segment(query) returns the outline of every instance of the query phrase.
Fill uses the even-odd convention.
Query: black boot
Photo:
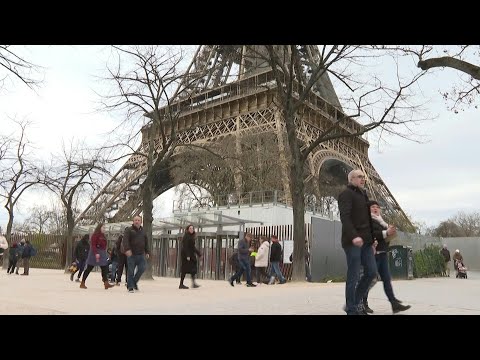
[[[394,314],[403,311],[405,311],[411,308],[411,306],[409,305],[404,305],[396,301],[394,301],[390,304],[392,305],[392,310]]]
[[[365,311],[369,314],[371,314],[375,312],[369,307],[368,302],[369,301],[364,301],[363,307]]]
[[[188,287],[184,285],[185,274],[183,273],[181,273],[181,275],[179,289],[188,289]]]

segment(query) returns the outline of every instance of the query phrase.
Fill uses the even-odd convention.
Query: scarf
[[[376,221],[377,222],[385,229],[389,228],[388,227],[388,224],[385,222],[381,216],[382,215],[376,215],[372,213],[371,214],[372,220]],[[394,236],[388,236],[384,239],[388,244],[394,237],[395,239],[396,235]]]

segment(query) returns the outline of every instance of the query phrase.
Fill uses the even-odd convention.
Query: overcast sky
[[[421,96],[425,98],[429,112],[437,118],[420,126],[418,130],[426,135],[424,143],[420,144],[397,138],[388,138],[388,145],[382,145],[380,151],[372,140],[369,155],[371,162],[403,209],[417,221],[423,221],[430,225],[434,225],[462,210],[468,212],[477,211],[480,200],[480,171],[476,145],[480,134],[479,111],[473,108],[455,114],[447,109],[439,90],[448,90],[458,74],[451,70],[433,72],[421,81]],[[35,123],[28,136],[36,146],[35,155],[40,158],[49,158],[51,152],[59,152],[61,140],[80,139],[85,138],[88,143],[95,143],[104,138],[117,122],[109,114],[96,112],[98,97],[93,90],[99,90],[99,80],[95,76],[102,75],[110,52],[107,47],[95,46],[30,46],[17,48],[32,62],[44,67],[44,82],[41,88],[34,92],[19,83],[0,93],[0,133],[9,133],[11,129],[6,127],[6,116],[29,119]],[[37,194],[27,194],[21,203],[17,221],[28,214],[27,208],[48,200],[47,193]],[[157,200],[156,216],[167,217],[172,209],[173,191],[168,191]],[[7,214],[2,205],[0,211],[0,226],[5,227],[7,222]]]

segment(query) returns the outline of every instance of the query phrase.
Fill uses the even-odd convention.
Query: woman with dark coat
[[[196,234],[193,225],[190,225],[186,228],[182,242],[181,253],[182,264],[181,265],[181,277],[180,282],[179,289],[188,289],[188,287],[183,284],[186,274],[189,273],[191,274],[192,282],[192,288],[196,288],[201,287],[195,281],[195,276],[197,272],[197,254],[199,258],[201,255],[200,251],[195,247],[195,242]]]
[[[75,259],[77,263],[77,270],[70,275],[70,280],[73,281],[75,273],[79,271],[77,277],[76,282],[80,282],[80,278],[85,268],[86,261],[88,256],[90,246],[89,241],[89,235],[85,234],[77,244],[75,248]]]
[[[85,270],[83,276],[80,286],[83,289],[87,289],[85,282],[88,276],[92,269],[96,266],[100,266],[101,269],[102,279],[106,290],[114,286],[110,285],[108,281],[108,258],[106,248],[107,250],[107,241],[105,237],[104,232],[105,227],[103,223],[99,223],[95,229],[91,237],[91,244],[86,263],[87,265]]]

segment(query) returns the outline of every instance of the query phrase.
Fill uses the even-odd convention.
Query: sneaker
[[[70,276],[70,280],[73,281],[74,279],[74,274],[73,272]]]
[[[134,289],[128,289],[128,293],[134,293]]]
[[[179,289],[188,289],[190,288],[182,284],[180,286],[179,284]]]
[[[235,279],[231,278],[229,280],[230,285],[233,287],[234,287],[234,280]]]
[[[134,288],[135,291],[139,291],[139,289],[137,285],[135,285]]]
[[[192,288],[198,288],[201,286],[195,283],[192,285]]]
[[[249,287],[256,287],[256,285],[252,283],[247,283],[246,286]]]

